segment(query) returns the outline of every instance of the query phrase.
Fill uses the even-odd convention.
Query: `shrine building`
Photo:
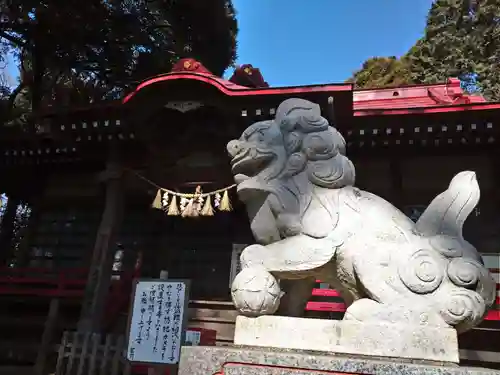
[[[133,277],[157,277],[166,270],[169,278],[191,279],[190,326],[217,330],[217,344],[231,343],[236,313],[231,304],[230,283],[236,271],[239,251],[253,241],[245,208],[236,195],[225,145],[253,122],[272,119],[280,102],[293,96],[320,104],[323,116],[342,133],[347,143],[347,154],[356,167],[356,185],[388,200],[415,220],[435,196],[446,189],[453,175],[464,170],[476,171],[481,191],[480,204],[464,225],[464,236],[476,247],[496,279],[499,291],[500,273],[500,156],[500,103],[487,102],[483,97],[465,94],[456,78],[440,84],[357,90],[347,83],[288,87],[269,87],[259,70],[247,64],[239,67],[228,81],[214,75],[193,59],[182,59],[167,73],[142,82],[122,100],[98,103],[84,107],[55,108],[35,115],[25,127],[3,127],[0,131],[0,191],[5,199],[0,227],[0,256],[4,266],[0,272],[1,345],[12,349],[0,351],[0,363],[34,363],[43,343],[60,341],[63,330],[124,333]],[[496,305],[482,325],[459,337],[462,363],[500,368],[500,312],[498,295]],[[340,319],[346,309],[337,292],[319,282],[307,306],[306,316]],[[46,337],[49,305],[56,300],[58,318],[51,335]],[[214,193],[199,206],[206,210],[191,211],[190,199],[199,192]]]

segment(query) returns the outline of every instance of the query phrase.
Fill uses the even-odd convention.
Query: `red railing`
[[[51,298],[69,298],[80,300],[83,298],[88,275],[88,269],[81,268],[58,271],[42,268],[4,268],[0,270],[0,295],[29,296],[33,296]],[[139,276],[140,269],[136,268],[134,271],[126,273],[124,272],[112,272],[109,296],[106,303],[105,314],[103,322],[103,327],[108,327],[112,325],[118,315],[123,311],[127,311],[132,286],[132,282],[134,278]],[[119,279],[112,278],[119,275]]]
[[[85,288],[87,283],[88,269],[80,268],[73,268],[56,271],[45,268],[0,268],[0,295],[28,295],[46,297],[71,298],[76,298],[83,297]],[[131,285],[133,279],[138,275],[136,269],[132,272],[113,272],[111,276],[121,276],[116,280],[112,279],[110,287],[112,293],[116,294],[117,291],[121,290],[120,286],[125,283]]]
[[[77,269],[67,269],[60,271],[55,271],[45,268],[2,268],[0,271],[0,295],[31,295],[47,297],[79,297],[83,296],[84,289],[87,282],[87,276],[88,270],[79,268]]]

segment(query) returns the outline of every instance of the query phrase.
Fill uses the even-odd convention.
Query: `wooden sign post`
[[[189,280],[167,280],[155,279],[143,280],[136,280],[133,291],[131,309],[129,316],[127,351],[126,358],[133,364],[148,364],[154,366],[156,373],[164,375],[168,368],[175,369],[179,363],[181,347],[184,343],[188,309],[189,295]]]

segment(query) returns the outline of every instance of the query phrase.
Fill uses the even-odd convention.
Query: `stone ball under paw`
[[[233,302],[237,310],[242,314],[246,316],[254,316],[269,315],[275,313],[278,309],[282,293],[278,282],[273,275],[263,268],[257,268],[251,267],[249,268],[244,268],[241,272],[237,274],[232,284],[231,293]]]

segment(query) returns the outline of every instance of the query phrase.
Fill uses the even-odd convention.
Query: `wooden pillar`
[[[59,305],[60,303],[58,297],[51,300],[48,314],[46,319],[43,333],[36,360],[34,370],[34,375],[41,375],[45,374],[45,369],[46,361],[48,356],[51,351],[51,347],[57,325],[57,322],[59,314]]]
[[[110,153],[106,169],[101,175],[101,181],[105,183],[106,187],[105,204],[93,251],[90,269],[83,302],[81,318],[77,328],[81,332],[99,332],[107,299],[111,278],[116,239],[123,215],[124,195],[123,171],[120,164],[118,154],[117,145],[114,144]]]

